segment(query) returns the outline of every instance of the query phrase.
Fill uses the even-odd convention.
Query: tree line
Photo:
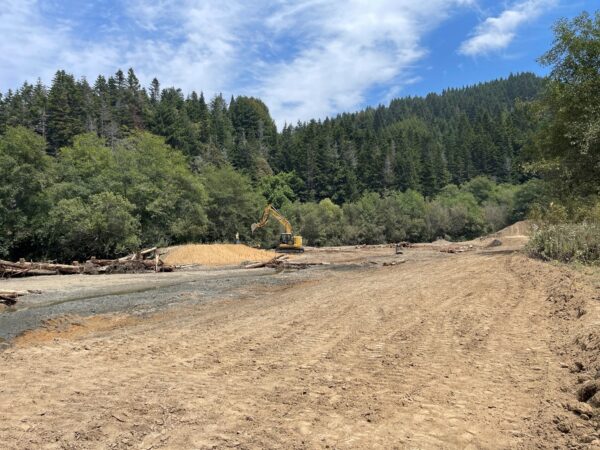
[[[99,76],[93,85],[61,70],[57,72],[49,89],[39,81],[34,85],[26,82],[21,88],[0,95],[0,134],[12,126],[24,126],[46,139],[48,154],[57,155],[62,147],[73,145],[75,136],[90,132],[102,137],[112,147],[133,132],[142,130],[164,137],[167,144],[183,153],[192,167],[198,169],[207,164],[218,165],[229,164],[255,181],[266,175],[293,171],[303,183],[295,188],[301,201],[318,201],[327,197],[338,203],[356,200],[365,191],[383,193],[387,191],[413,189],[429,197],[436,194],[448,183],[460,184],[478,175],[485,175],[502,182],[520,182],[524,178],[519,169],[519,155],[533,124],[520,103],[536,98],[545,81],[529,72],[467,88],[446,90],[442,93],[393,100],[390,104],[332,118],[285,125],[278,131],[266,105],[259,99],[241,96],[226,101],[221,94],[207,102],[202,92],[185,96],[181,90],[171,87],[163,89],[155,78],[147,89],[142,87],[133,70],[129,69],[126,75],[120,70],[110,77]]]
[[[529,204],[541,193],[541,183],[520,170],[527,144],[538,125],[525,104],[543,91],[545,80],[527,73],[469,87],[421,97],[395,99],[390,104],[336,117],[283,126],[279,133],[263,101],[248,96],[225,99],[219,94],[207,102],[202,92],[185,95],[177,88],[162,89],[157,79],[145,90],[131,68],[126,75],[120,71],[107,79],[99,75],[93,86],[63,71],[58,71],[49,89],[39,82],[6,93],[0,97],[0,173],[4,179],[0,192],[0,257],[71,260],[90,256],[107,257],[126,253],[142,246],[167,245],[189,242],[232,241],[237,232],[248,243],[272,246],[279,231],[276,223],[252,236],[248,226],[256,220],[265,202],[272,202],[285,213],[310,245],[374,243],[403,240],[466,239],[491,231],[524,217]]]
[[[469,238],[497,229],[523,216],[530,198],[536,194],[536,181],[518,186],[496,182],[486,177],[476,177],[460,186],[449,184],[430,200],[416,190],[362,193],[357,199],[339,205],[327,198],[317,202],[301,202],[295,187],[302,183],[293,172],[265,175],[257,181],[228,164],[208,164],[194,171],[184,153],[168,145],[163,137],[139,130],[112,143],[94,133],[77,134],[71,145],[64,147],[54,157],[46,153],[47,144],[43,137],[24,127],[8,127],[0,137],[0,172],[4,176],[0,192],[0,256],[14,259],[22,257],[53,259],[68,261],[91,256],[110,257],[128,253],[144,246],[163,246],[188,242],[232,242],[237,232],[243,241],[254,245],[271,246],[276,242],[280,228],[276,222],[255,235],[250,234],[250,224],[257,220],[266,202],[273,202],[287,215],[309,245],[327,245],[431,240],[440,237],[456,239]]]

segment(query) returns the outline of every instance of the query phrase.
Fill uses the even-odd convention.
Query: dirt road
[[[390,267],[360,265],[351,270],[324,270],[315,278],[297,285],[257,285],[239,297],[179,306],[145,318],[109,315],[83,319],[57,334],[48,329],[27,334],[0,355],[0,447],[9,449],[42,448],[86,449],[91,448],[507,448],[599,448],[598,416],[577,416],[563,406],[575,400],[578,374],[568,368],[575,358],[584,358],[585,366],[595,359],[574,345],[575,335],[583,330],[596,332],[600,316],[596,302],[597,287],[561,269],[512,253],[473,252],[457,255],[422,252],[419,257],[408,255],[406,263]],[[575,290],[566,301],[559,300],[568,289]]]

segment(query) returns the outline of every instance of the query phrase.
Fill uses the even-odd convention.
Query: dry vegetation
[[[212,244],[208,245],[194,244],[172,247],[163,258],[166,264],[173,265],[192,265],[217,266],[238,265],[246,262],[257,261],[255,262],[268,261],[274,257],[275,253],[271,251],[256,249],[244,245],[228,244]]]

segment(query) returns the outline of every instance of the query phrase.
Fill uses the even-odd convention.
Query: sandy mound
[[[195,244],[172,247],[162,258],[165,263],[171,265],[183,265],[194,264],[210,266],[233,265],[240,264],[247,261],[267,261],[275,256],[274,252],[270,251],[254,249],[245,245],[237,244],[211,244],[205,245]]]
[[[493,234],[493,236],[506,238],[513,237],[527,237],[531,235],[532,229],[531,231],[532,224],[528,221],[519,221]]]

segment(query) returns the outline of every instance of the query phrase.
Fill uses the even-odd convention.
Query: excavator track
[[[303,248],[299,249],[284,249],[276,248],[275,252],[276,251],[278,253],[287,253],[292,254],[296,253],[296,254],[300,253],[304,253],[305,250]]]

